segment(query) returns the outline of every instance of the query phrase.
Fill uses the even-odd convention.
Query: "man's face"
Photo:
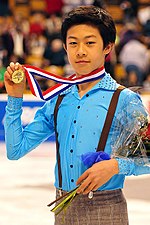
[[[79,25],[72,26],[68,31],[67,34],[66,42],[66,46],[65,48],[67,52],[68,58],[69,61],[75,71],[77,75],[85,75],[100,67],[104,65],[105,55],[109,53],[110,52],[112,48],[112,44],[109,44],[104,50],[103,47],[103,41],[101,36],[97,28],[89,25],[83,24]]]

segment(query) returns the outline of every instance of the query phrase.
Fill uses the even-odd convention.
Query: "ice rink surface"
[[[55,190],[53,185],[54,179],[54,173],[53,175],[55,160],[55,148],[54,144],[48,142],[41,145],[37,149],[30,153],[28,155],[17,161],[9,161],[6,156],[5,144],[0,141],[0,225],[54,225],[53,213],[50,212],[47,204],[55,199]],[[143,175],[136,177],[130,177],[126,179],[124,190],[124,193],[127,199],[130,225],[150,225],[150,175]]]

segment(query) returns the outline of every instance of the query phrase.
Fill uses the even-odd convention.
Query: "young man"
[[[110,102],[113,94],[119,85],[110,75],[105,72],[99,79],[95,79],[89,82],[74,85],[67,90],[63,92],[64,98],[59,106],[57,118],[57,127],[62,178],[62,192],[70,191],[79,185],[78,196],[72,203],[65,214],[61,213],[55,218],[55,224],[60,225],[63,220],[65,225],[96,225],[100,224],[105,225],[111,224],[120,225],[128,225],[128,219],[126,203],[121,190],[123,186],[125,175],[150,173],[150,168],[135,165],[134,161],[120,158],[107,160],[93,164],[90,168],[86,169],[81,160],[81,155],[88,152],[95,152],[96,150]],[[106,55],[112,50],[115,42],[116,32],[114,23],[110,15],[103,9],[91,6],[87,7],[82,6],[71,11],[65,18],[62,25],[62,37],[65,49],[70,63],[74,69],[76,77],[85,77],[92,72],[95,73],[102,70],[105,60]],[[5,74],[5,84],[8,95],[8,101],[6,109],[5,129],[6,137],[7,154],[9,159],[19,159],[36,147],[51,135],[54,131],[54,109],[57,101],[57,97],[45,103],[43,107],[37,111],[33,122],[26,126],[23,131],[21,126],[22,100],[25,80],[19,84],[16,84],[11,81],[12,73],[19,68],[23,68],[18,64],[10,63]],[[116,120],[120,116],[119,112],[125,112],[124,117],[119,120],[120,124],[125,126],[127,122],[134,120],[134,110],[140,110],[142,115],[146,114],[139,95],[125,88],[120,95],[115,115],[108,137],[105,150],[111,157],[113,141],[117,136],[114,138],[113,128]],[[59,162],[57,160],[55,171],[55,186],[57,190],[57,197],[59,197],[60,179],[58,172],[58,166]],[[88,198],[88,195],[92,190],[94,194],[92,199]]]

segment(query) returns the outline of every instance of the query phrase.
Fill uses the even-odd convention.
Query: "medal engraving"
[[[24,72],[20,69],[15,71],[14,72],[12,75],[12,81],[17,84],[18,83],[20,83],[24,78]]]

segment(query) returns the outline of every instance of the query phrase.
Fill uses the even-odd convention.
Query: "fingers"
[[[17,61],[16,63],[12,62],[11,62],[9,66],[10,69],[14,72],[16,70],[20,69],[20,65],[21,66]]]
[[[92,188],[95,188],[95,183],[91,181],[90,177],[89,177],[85,179],[79,187],[77,191],[78,195],[80,193],[85,194],[87,194],[94,189]]]
[[[15,66],[16,65],[12,62],[10,62],[9,66],[8,67],[13,71],[16,69],[14,68]]]
[[[20,68],[20,64],[17,62],[14,66],[15,70],[18,70]]]
[[[78,185],[80,185],[77,191],[78,195],[80,193],[84,194],[88,194],[91,190],[92,191],[95,186],[96,185],[92,182],[90,176],[89,178],[89,174],[88,170],[84,172],[78,179],[76,183]]]
[[[15,65],[12,61],[7,68],[7,73],[11,76],[14,71],[18,69],[18,64],[16,63]]]
[[[12,74],[14,71],[9,65],[7,68],[7,72],[9,75],[13,75]]]
[[[88,176],[88,171],[86,170],[78,179],[76,183],[78,185],[82,183]]]
[[[98,190],[95,188],[95,184],[94,183],[90,183],[90,184],[86,186],[86,184],[84,188],[83,186],[83,190],[81,187],[81,192],[79,189],[80,193],[81,193],[85,195],[91,193],[89,192],[96,190],[94,189]],[[78,193],[78,192],[77,191],[77,193]]]
[[[17,62],[18,63],[10,62],[9,66],[8,66],[6,71],[5,74],[5,79],[7,80],[11,80],[12,75],[14,71],[19,69],[22,68],[20,64]]]
[[[15,64],[13,63],[9,66],[11,66],[15,69],[13,70],[18,70],[21,69],[24,73],[25,71],[25,70],[23,66],[17,62]]]
[[[88,183],[88,178],[85,180],[84,180],[77,190],[78,195],[79,193],[83,193],[87,186],[88,186],[89,182]]]
[[[4,77],[4,81],[11,81],[12,74],[13,72],[9,66],[8,66],[6,71],[5,72]]]

